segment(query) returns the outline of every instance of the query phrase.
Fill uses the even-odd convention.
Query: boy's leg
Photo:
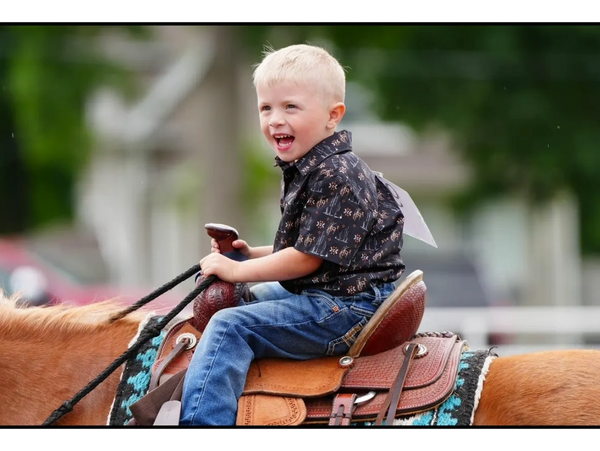
[[[314,293],[309,296],[293,295],[284,299],[251,303],[243,306],[221,310],[212,317],[199,343],[186,374],[182,399],[181,425],[235,425],[238,400],[242,393],[250,364],[255,357],[275,357],[305,359],[347,352],[355,337],[369,319],[356,312],[346,304],[328,295]]]
[[[254,302],[283,299],[293,296],[293,293],[288,291],[278,282],[263,282],[255,285],[250,288],[251,296]]]

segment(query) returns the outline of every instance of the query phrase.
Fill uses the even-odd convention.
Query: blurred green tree
[[[129,88],[127,73],[102,58],[95,38],[109,26],[71,26],[45,25],[41,26],[0,26],[0,204],[3,208],[0,233],[19,233],[53,221],[71,218],[73,213],[73,193],[77,174],[87,159],[92,141],[85,125],[85,103],[94,87],[106,83]],[[140,27],[112,26],[139,35],[144,35]]]
[[[532,202],[544,202],[563,190],[571,190],[579,201],[581,226],[581,247],[583,253],[600,253],[600,128],[597,121],[600,116],[600,27],[583,25],[432,25],[312,26],[247,26],[245,43],[258,61],[264,44],[269,43],[276,48],[298,42],[326,43],[348,69],[348,79],[362,82],[377,95],[376,110],[384,120],[405,122],[419,131],[431,126],[440,126],[452,132],[457,144],[456,148],[474,168],[475,180],[471,187],[455,201],[458,207],[467,208],[482,200],[509,194],[523,195]]]

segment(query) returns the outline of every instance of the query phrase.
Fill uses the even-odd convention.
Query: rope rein
[[[189,293],[177,306],[161,319],[157,325],[143,330],[134,344],[130,347],[93,380],[70,399],[66,401],[49,416],[41,426],[50,426],[64,415],[73,410],[74,406],[108,377],[120,366],[124,363],[133,355],[149,340],[159,335],[166,325],[174,318],[193,300],[218,278],[212,274],[204,280]],[[115,314],[108,320],[111,324],[143,306],[200,271],[200,265],[196,264],[185,272],[122,311]]]
[[[139,309],[148,303],[186,280],[193,275],[200,271],[200,265],[196,264],[186,271],[169,282],[158,288],[151,293],[144,297],[120,312],[118,312],[109,318],[109,323],[112,323]]]

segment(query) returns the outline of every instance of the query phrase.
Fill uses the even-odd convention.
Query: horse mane
[[[22,332],[28,328],[32,328],[42,334],[49,331],[74,332],[80,332],[103,326],[109,325],[109,317],[125,308],[117,299],[111,299],[80,306],[74,306],[66,304],[61,304],[46,306],[24,307],[18,304],[20,296],[16,295],[5,297],[0,288],[0,331],[9,332]],[[136,311],[119,321],[139,323],[147,313]]]

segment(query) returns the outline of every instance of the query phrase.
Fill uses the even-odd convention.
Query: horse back
[[[594,401],[600,398],[600,385],[596,382],[600,371],[600,350],[556,350],[496,358],[490,366],[473,423],[475,425],[563,425],[567,426],[580,425],[600,425],[600,404]]]

